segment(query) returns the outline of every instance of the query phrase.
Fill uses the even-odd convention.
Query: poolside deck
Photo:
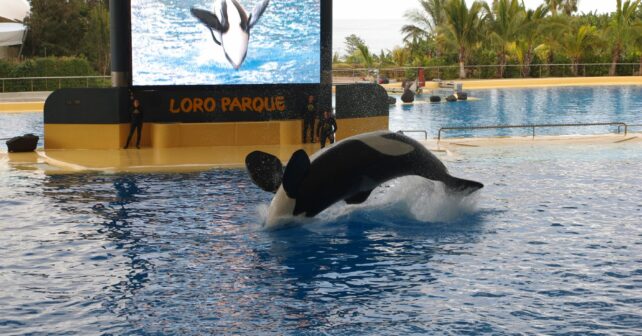
[[[252,151],[261,150],[278,156],[283,162],[287,162],[292,153],[302,147],[309,155],[318,150],[318,143],[300,146],[219,147],[181,148],[167,149],[89,150],[39,151],[35,153],[17,154],[0,153],[0,171],[4,169],[14,169],[34,171],[40,171],[47,174],[59,174],[89,172],[118,173],[196,172],[220,168],[243,168],[245,156]],[[630,133],[626,135],[558,136],[522,137],[498,138],[467,138],[463,139],[451,138],[438,142],[434,140],[422,141],[424,145],[444,159],[460,157],[464,148],[469,156],[477,148],[494,148],[504,146],[537,146],[543,150],[548,146],[572,146],[576,148],[589,148],[594,145],[611,146],[615,149],[621,146],[639,146],[642,151],[642,133]]]

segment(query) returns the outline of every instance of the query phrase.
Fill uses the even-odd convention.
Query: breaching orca
[[[209,11],[192,7],[191,14],[208,27],[216,44],[220,45],[223,49],[226,57],[234,69],[238,70],[246,58],[250,34],[250,30],[259,20],[267,8],[270,0],[263,0],[253,8],[252,13],[248,14],[244,7],[236,0],[222,0],[219,15]]]
[[[450,175],[443,163],[420,143],[404,135],[387,131],[381,131],[358,135],[345,139],[326,149],[314,154],[310,159],[304,150],[295,151],[288,163],[284,173],[282,165],[278,158],[270,154],[256,151],[246,156],[246,167],[253,181],[263,190],[276,193],[269,208],[265,228],[276,228],[283,219],[293,216],[313,217],[333,204],[342,200],[349,204],[359,204],[365,202],[376,187],[389,180],[408,175],[417,175],[431,180],[443,182],[448,190],[462,192],[466,195],[484,187],[481,183],[457,178]]]

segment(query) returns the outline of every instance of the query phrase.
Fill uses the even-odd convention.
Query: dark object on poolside
[[[404,92],[401,97],[402,102],[405,103],[413,103],[415,99],[415,93],[410,90],[406,88],[404,91]]]
[[[468,98],[468,94],[465,92],[458,92],[457,95],[457,99],[462,101],[466,101]]]
[[[446,97],[446,101],[451,102],[455,102],[457,101],[457,97],[454,96],[454,95],[450,95]]]
[[[396,103],[396,98],[388,96],[388,104],[391,105],[395,105]]]
[[[439,96],[431,96],[430,98],[430,102],[435,103],[441,102],[441,97]]]
[[[378,83],[381,84],[389,84],[390,82],[390,80],[386,77],[379,77],[378,79]]]
[[[6,142],[6,144],[10,153],[14,153],[33,152],[37,148],[37,144],[39,140],[38,136],[31,134],[25,134],[25,135],[12,138]]]

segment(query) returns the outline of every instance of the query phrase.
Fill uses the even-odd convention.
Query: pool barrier
[[[442,137],[442,133],[446,131],[457,130],[472,130],[495,129],[523,128],[522,129],[528,128],[532,129],[532,137],[535,138],[536,134],[535,130],[538,128],[573,127],[580,127],[603,126],[618,126],[618,134],[621,133],[621,128],[624,127],[624,136],[628,135],[628,127],[630,126],[625,123],[621,122],[609,122],[607,123],[586,123],[564,124],[542,124],[520,125],[504,125],[482,126],[454,127],[443,127],[439,129],[438,134],[438,141],[440,141]]]
[[[400,130],[396,132],[406,135],[404,134],[409,133],[420,133],[424,134],[424,140],[428,140],[428,132],[424,130]]]

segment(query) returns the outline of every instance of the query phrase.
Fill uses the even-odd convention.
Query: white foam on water
[[[356,205],[349,205],[341,200],[314,218],[294,217],[284,218],[281,225],[277,229],[322,222],[323,223],[333,222],[355,212],[372,211],[385,212],[387,217],[410,218],[421,222],[432,223],[450,223],[455,222],[465,216],[475,213],[480,196],[479,191],[469,195],[462,193],[448,191],[443,183],[431,181],[421,177],[413,176],[408,176],[391,181],[376,188],[366,202]],[[260,223],[265,223],[268,214],[269,204],[262,204],[257,207],[257,215]]]

